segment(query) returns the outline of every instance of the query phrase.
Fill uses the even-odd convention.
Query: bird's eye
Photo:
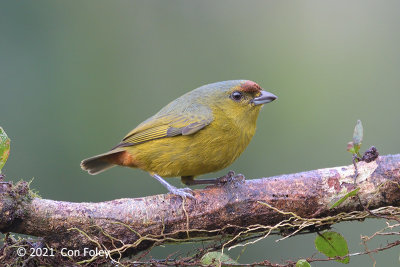
[[[232,93],[230,97],[235,101],[240,101],[242,99],[243,95],[241,92],[237,91],[236,91]]]

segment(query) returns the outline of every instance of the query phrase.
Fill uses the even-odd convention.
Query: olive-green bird
[[[230,80],[204,85],[185,94],[170,103],[153,116],[143,122],[125,136],[121,142],[108,152],[81,161],[81,168],[94,175],[117,165],[137,168],[147,171],[172,193],[184,197],[193,197],[192,191],[188,188],[178,189],[167,182],[161,177],[175,177],[180,176],[183,183],[188,185],[211,183],[217,180],[194,180],[195,176],[220,170],[232,164],[246,148],[254,134],[256,129],[256,120],[263,104],[268,103],[278,98],[274,94],[264,91],[257,83],[247,80]]]

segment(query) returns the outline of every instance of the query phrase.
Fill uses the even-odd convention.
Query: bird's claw
[[[193,190],[189,188],[180,188],[172,187],[174,188],[169,188],[169,192],[172,194],[180,196],[183,198],[188,198],[195,199],[195,198],[193,194]]]
[[[226,175],[221,177],[217,178],[217,185],[223,185],[232,183],[233,184],[244,183],[245,179],[245,178],[242,174],[238,174],[236,175],[234,171],[229,171]]]

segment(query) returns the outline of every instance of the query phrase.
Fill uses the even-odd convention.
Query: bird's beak
[[[259,105],[268,103],[273,101],[278,98],[277,97],[277,96],[269,92],[262,90],[260,95],[252,100],[251,102],[255,104],[253,105]]]

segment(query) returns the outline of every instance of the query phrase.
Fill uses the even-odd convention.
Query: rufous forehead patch
[[[245,81],[241,86],[242,91],[249,92],[258,92],[262,90],[262,88],[256,83],[252,81]]]

